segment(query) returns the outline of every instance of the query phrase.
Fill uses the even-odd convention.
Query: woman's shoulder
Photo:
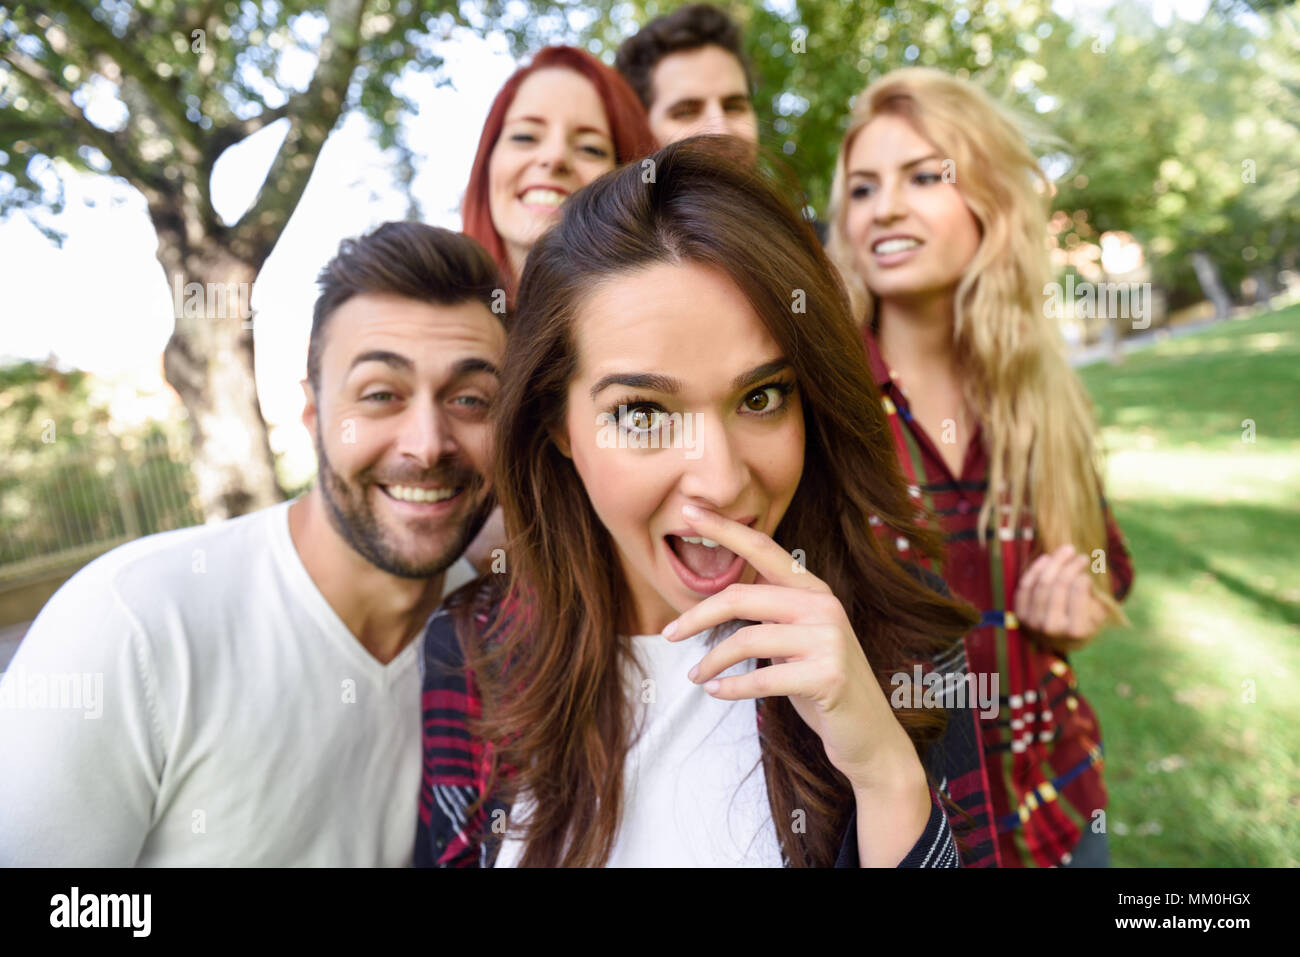
[[[963,636],[957,636],[951,641],[931,650],[927,655],[928,663],[925,667],[954,674],[967,672],[967,661]],[[917,562],[903,561],[900,566],[924,587],[950,601],[954,600],[953,594],[943,577],[928,567]]]
[[[445,675],[457,672],[465,665],[460,633],[477,622],[493,601],[493,584],[491,576],[481,576],[451,593],[431,617],[426,627],[422,641],[422,658],[427,686],[431,676]]]
[[[903,568],[923,585],[947,598],[952,598],[951,591],[942,577],[932,570],[916,561],[901,562]]]
[[[494,625],[511,605],[502,576],[487,575],[456,590],[428,622],[423,640],[422,714],[424,759],[415,856],[416,866],[487,866],[483,838],[492,815],[505,805],[492,800],[471,811],[484,794],[484,747],[476,738],[471,723],[481,710],[479,687],[472,672],[465,667],[467,643],[492,635]]]
[[[431,676],[453,676],[462,674],[466,662],[465,649],[467,643],[488,640],[504,633],[504,626],[518,617],[524,605],[504,575],[485,574],[452,592],[429,620],[423,638],[422,659],[427,685]]]

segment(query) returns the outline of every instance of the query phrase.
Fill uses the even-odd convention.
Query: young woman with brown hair
[[[425,770],[415,862],[437,866],[770,865],[957,866],[952,832],[919,757],[945,730],[942,709],[890,708],[891,677],[956,646],[975,616],[926,584],[871,527],[870,515],[909,538],[916,553],[938,557],[934,535],[918,525],[842,288],[810,231],[776,189],[720,139],[676,143],[577,192],[527,258],[496,406],[496,488],[509,532],[504,569],[459,592],[431,623],[425,639]]]

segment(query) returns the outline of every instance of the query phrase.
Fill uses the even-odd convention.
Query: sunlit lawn
[[[1300,862],[1300,306],[1264,316],[1230,323],[1137,353],[1118,366],[1100,362],[1081,371],[1095,402],[1109,453],[1108,494],[1134,557],[1137,581],[1126,607],[1133,627],[1105,632],[1074,660],[1081,686],[1100,714],[1112,800],[1108,820],[1115,866],[1294,866]]]

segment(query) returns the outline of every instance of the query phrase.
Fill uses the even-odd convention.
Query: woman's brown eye
[[[780,386],[775,385],[762,388],[752,393],[745,399],[744,404],[748,411],[761,415],[773,413],[783,407],[786,391]]]
[[[644,408],[634,408],[627,414],[626,427],[634,431],[647,431],[655,425],[656,414],[652,411]]]
[[[776,387],[767,387],[751,394],[747,399],[747,403],[751,411],[759,412],[768,411],[774,404],[776,400],[775,394],[779,391]]]

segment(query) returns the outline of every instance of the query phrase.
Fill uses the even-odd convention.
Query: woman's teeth
[[[876,254],[886,255],[907,250],[920,245],[918,240],[907,238],[897,238],[881,241],[874,245],[873,250]]]
[[[522,203],[533,205],[545,205],[559,207],[566,200],[566,195],[558,191],[540,188],[533,188],[526,191],[521,198]]]
[[[693,575],[703,579],[716,579],[731,568],[736,558],[736,554],[715,541],[706,538],[693,536],[670,536],[669,547],[679,560]]]
[[[417,503],[432,503],[446,500],[454,496],[459,491],[455,488],[436,488],[432,489],[395,485],[379,486],[389,496],[399,500]]]

